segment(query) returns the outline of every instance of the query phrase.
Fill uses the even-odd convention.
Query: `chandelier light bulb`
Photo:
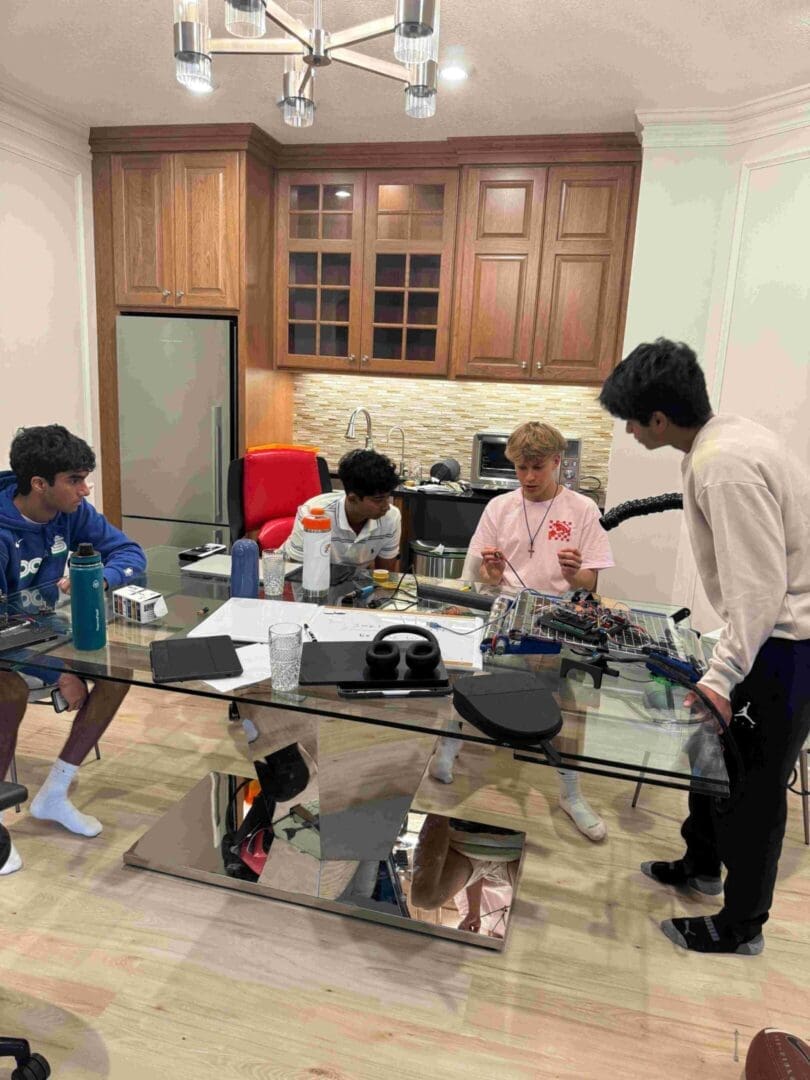
[[[315,117],[314,86],[315,72],[311,71],[306,84],[302,86],[307,70],[300,55],[285,57],[285,69],[282,82],[282,95],[278,103],[282,111],[282,117],[285,124],[297,128],[312,127]]]
[[[410,73],[411,81],[405,92],[405,114],[416,119],[426,119],[435,115],[437,100],[437,64],[433,59],[423,64],[412,66]]]
[[[194,93],[208,93],[213,89],[211,67],[211,59],[209,51],[210,29],[208,21],[208,0],[174,0],[174,52],[176,64],[176,79]]]
[[[285,100],[282,104],[282,115],[284,123],[295,128],[304,128],[313,126],[315,114],[315,106],[313,101],[303,98],[293,98]]]
[[[407,65],[420,64],[432,59],[436,59],[438,54],[438,26],[439,4],[438,0],[397,0],[395,14],[394,56],[400,62]]]
[[[225,9],[225,25],[228,32],[237,37],[244,38],[259,38],[265,34],[266,26],[266,15],[265,0],[226,0]]]

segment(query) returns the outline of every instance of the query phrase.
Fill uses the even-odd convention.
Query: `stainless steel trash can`
[[[467,553],[467,548],[449,547],[439,544],[417,540],[410,543],[412,568],[416,576],[443,578],[461,578],[464,563]]]

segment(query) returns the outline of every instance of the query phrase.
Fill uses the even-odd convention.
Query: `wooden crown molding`
[[[163,152],[176,152],[200,150],[239,150],[248,151],[271,166],[277,164],[278,151],[282,149],[281,145],[262,129],[253,124],[196,124],[192,125],[167,125],[100,127],[90,129],[90,146],[93,153],[117,153],[154,151]]]
[[[445,140],[400,142],[281,144],[254,124],[212,124],[198,125],[135,126],[94,128],[90,129],[90,145],[93,153],[232,149],[248,150],[268,164],[284,169],[414,167],[457,167],[467,164],[522,164],[554,162],[636,162],[641,160],[641,146],[635,132],[449,138]]]
[[[466,164],[517,164],[574,161],[641,161],[641,147],[635,132],[560,135],[451,137],[445,140],[402,142],[282,144],[279,148],[277,164],[283,168],[334,168],[404,166],[412,167],[415,161],[422,167],[456,167]]]

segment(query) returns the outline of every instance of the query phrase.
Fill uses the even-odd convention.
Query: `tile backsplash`
[[[370,412],[375,449],[390,456],[398,464],[400,440],[398,433],[388,440],[389,429],[397,424],[405,429],[405,464],[410,469],[418,461],[426,476],[431,465],[440,458],[451,457],[459,460],[462,478],[469,478],[473,434],[484,429],[510,431],[527,420],[544,420],[559,428],[568,437],[580,436],[583,440],[582,476],[596,477],[605,489],[614,420],[598,405],[596,387],[556,386],[370,377],[301,373],[294,376],[294,440],[299,443],[317,445],[333,469],[341,456],[354,445],[362,445],[363,420],[357,424],[359,439],[355,444],[344,438],[351,410],[362,405]]]

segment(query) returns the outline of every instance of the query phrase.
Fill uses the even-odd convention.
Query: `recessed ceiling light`
[[[448,64],[441,69],[439,74],[442,79],[448,82],[460,82],[468,79],[468,73],[466,69],[457,64]]]
[[[334,192],[335,197],[343,199],[351,197],[351,192],[345,189],[341,189]]]

